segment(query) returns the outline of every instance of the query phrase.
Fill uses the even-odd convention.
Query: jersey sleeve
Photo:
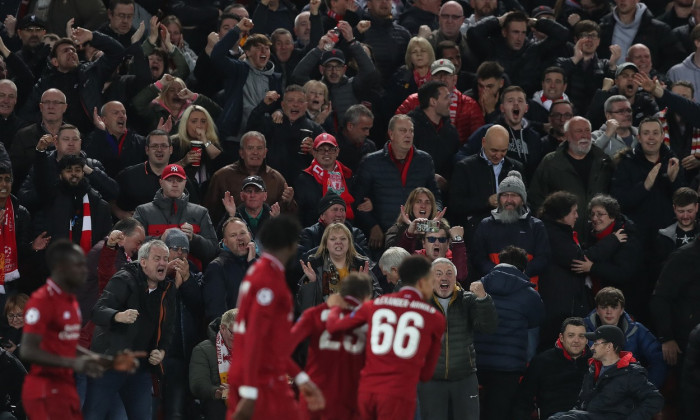
[[[332,334],[337,332],[351,330],[367,322],[372,307],[366,303],[359,308],[348,315],[342,317],[342,308],[338,307],[333,307],[326,322],[326,330]]]
[[[314,308],[310,308],[304,311],[299,319],[293,326],[291,330],[290,343],[292,348],[296,348],[299,344],[316,330],[316,318],[317,312]]]
[[[44,301],[33,296],[26,304],[24,312],[25,313],[24,317],[25,323],[22,332],[40,335],[44,335],[47,329],[48,323],[51,318],[51,315],[49,310],[50,306],[46,305]]]

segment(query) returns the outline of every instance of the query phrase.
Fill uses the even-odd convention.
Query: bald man
[[[97,109],[93,109],[93,117],[96,129],[86,138],[84,149],[87,155],[102,162],[109,176],[115,178],[119,171],[129,166],[141,163],[146,160],[145,147],[146,141],[144,137],[127,128],[127,119],[126,110],[123,104],[117,101],[112,101],[103,105],[99,113]]]
[[[509,142],[509,133],[502,125],[493,125],[487,131],[482,140],[482,146],[479,153],[467,157],[455,164],[452,178],[461,182],[451,182],[449,211],[448,218],[452,225],[460,225],[465,227],[465,243],[470,244],[472,236],[477,226],[482,219],[489,216],[491,210],[496,208],[497,204],[496,196],[499,183],[505,178],[509,171],[516,170],[522,173],[524,169],[522,163],[506,156]]]

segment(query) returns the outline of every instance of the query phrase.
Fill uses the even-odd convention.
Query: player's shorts
[[[258,387],[258,395],[252,420],[274,420],[278,419],[293,420],[299,420],[299,407],[290,386],[285,382],[279,382],[269,387],[262,386]],[[227,419],[232,418],[240,399],[238,392],[238,385],[231,384],[230,388],[228,404]]]
[[[361,391],[358,398],[360,415],[363,420],[377,420],[381,419],[404,420],[412,420],[415,418],[416,404],[416,397],[409,399],[395,396],[385,395],[374,393],[365,393]]]
[[[326,399],[326,406],[324,410],[312,412],[309,410],[303,395],[299,395],[299,404],[301,408],[300,415],[300,420],[361,420],[356,402],[350,407],[346,405],[342,406],[336,404],[335,406]]]
[[[80,408],[80,401],[75,386],[67,386],[64,384],[56,385],[48,381],[38,384],[40,389],[34,386],[37,381],[25,381],[23,392],[23,406],[29,420],[83,420]],[[24,394],[28,384],[33,388],[31,392]],[[38,395],[43,393],[43,397]],[[31,394],[29,397],[25,394]]]

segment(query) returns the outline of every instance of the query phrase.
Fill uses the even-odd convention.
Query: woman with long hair
[[[433,193],[428,189],[424,187],[418,187],[410,192],[405,203],[401,208],[396,223],[387,230],[385,238],[385,247],[388,248],[397,245],[412,221],[418,218],[422,218],[430,220],[442,218],[443,212],[438,212],[435,198]]]
[[[370,260],[357,252],[354,246],[352,235],[348,228],[343,223],[332,223],[326,227],[319,246],[315,254],[306,262],[300,260],[304,274],[299,283],[299,290],[297,294],[297,310],[302,311],[325,301],[330,294],[339,292],[342,281],[350,272],[358,271],[368,273],[373,280],[375,293],[377,295],[376,291],[381,290],[376,279],[370,270]]]

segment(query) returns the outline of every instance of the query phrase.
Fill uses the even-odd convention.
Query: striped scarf
[[[670,148],[670,142],[669,129],[667,119],[667,114],[668,108],[664,108],[664,109],[658,112],[657,117],[661,121],[663,129],[664,135],[664,144]],[[700,155],[700,128],[693,128],[692,140],[691,145],[690,155]]]
[[[84,194],[82,201],[82,229],[79,244],[86,254],[89,252],[92,247],[92,232],[91,219],[90,204],[88,194]],[[76,213],[76,215],[71,219],[69,227],[69,237],[72,242],[73,240],[73,229],[80,213]]]

